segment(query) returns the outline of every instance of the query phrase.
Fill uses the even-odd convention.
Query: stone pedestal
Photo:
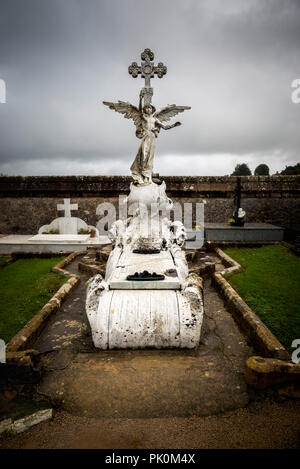
[[[181,249],[186,237],[183,225],[178,222],[171,223],[166,215],[168,210],[172,207],[172,202],[165,193],[165,184],[157,185],[152,183],[147,185],[137,186],[132,185],[127,201],[131,217],[125,221],[117,220],[110,229],[110,237],[115,246],[110,254],[106,268],[105,280],[99,274],[91,280],[88,286],[86,308],[91,328],[94,345],[100,349],[123,348],[143,348],[147,347],[160,348],[195,348],[199,345],[203,313],[202,288],[201,279],[195,275],[188,276],[188,268],[184,253]],[[128,280],[127,276],[146,271],[164,276],[164,280]],[[155,249],[159,251],[155,253],[134,253],[136,249],[151,250]]]

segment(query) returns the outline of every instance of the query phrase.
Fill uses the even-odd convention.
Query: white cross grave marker
[[[62,204],[57,204],[57,210],[59,211],[64,210],[65,214],[64,213],[64,217],[71,217],[71,210],[78,210],[78,204],[72,204],[70,203],[70,199],[64,199],[64,203]]]

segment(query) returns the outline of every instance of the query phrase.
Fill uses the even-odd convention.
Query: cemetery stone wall
[[[126,176],[58,176],[24,177],[2,176],[0,180],[0,234],[35,234],[42,225],[48,224],[56,217],[63,216],[63,212],[57,212],[57,204],[62,202],[62,198],[71,198],[72,203],[78,203],[79,209],[71,214],[82,219],[91,225],[96,225],[100,217],[96,215],[96,208],[102,202],[111,202],[115,205],[118,215],[118,196],[128,194],[131,178]],[[300,230],[300,176],[275,176],[248,176],[242,177],[242,207],[247,211],[247,222],[264,222],[282,226],[290,230]],[[205,221],[226,223],[232,215],[234,209],[233,198],[237,178],[229,176],[200,176],[194,177],[160,176],[166,183],[168,196],[174,201],[178,201],[182,204],[186,202],[200,202],[205,200]]]

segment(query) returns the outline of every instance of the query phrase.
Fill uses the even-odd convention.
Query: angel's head
[[[147,105],[144,105],[143,109],[143,113],[149,115],[153,114],[156,110],[156,108],[150,104],[145,104]]]

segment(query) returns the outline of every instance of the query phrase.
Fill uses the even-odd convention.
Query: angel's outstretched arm
[[[156,122],[157,127],[161,128],[165,130],[168,130],[178,126],[182,125],[181,122],[177,122],[171,125],[163,125],[158,119]]]

